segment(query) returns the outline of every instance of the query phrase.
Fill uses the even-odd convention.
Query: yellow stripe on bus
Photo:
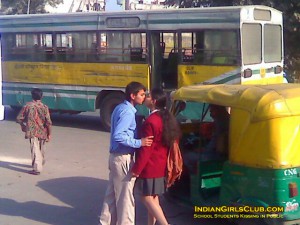
[[[202,65],[180,65],[178,69],[179,75],[178,80],[179,78],[179,87],[190,85],[203,82],[219,76],[228,72],[235,70],[238,67],[234,66],[222,66]]]
[[[147,64],[128,64],[106,63],[71,63],[53,62],[49,63],[41,62],[3,62],[3,81],[8,82],[21,82],[32,83],[55,84],[81,85],[94,86],[124,87],[131,81],[135,81],[143,83],[147,87],[149,87],[148,81],[149,79],[149,70]]]

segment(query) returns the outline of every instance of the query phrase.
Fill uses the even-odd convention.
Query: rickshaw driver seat
[[[228,112],[224,106],[215,105],[211,104],[209,107],[210,113],[210,115],[213,119],[213,132],[210,140],[206,146],[204,146],[202,151],[201,158],[202,161],[213,160],[223,159],[224,158],[226,153],[226,149],[228,149],[228,140],[229,124],[230,116]],[[203,137],[203,134],[199,134],[202,135]]]
[[[215,161],[223,161],[228,159],[228,140],[229,122],[230,116],[228,112],[225,107],[217,105],[210,105],[209,108],[211,117],[213,118],[213,122],[201,122],[199,129],[200,145],[193,147],[188,147],[184,148],[190,150],[183,152],[183,158],[185,167],[188,169],[190,174],[196,173],[198,165],[198,162]]]

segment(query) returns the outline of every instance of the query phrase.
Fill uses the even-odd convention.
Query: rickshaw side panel
[[[260,168],[271,168],[275,169],[296,167],[300,166],[300,154],[299,150],[300,142],[300,116],[295,116],[281,117],[267,120],[253,121],[251,118],[251,113],[238,109],[231,109],[230,134],[229,140],[230,146],[230,151],[229,160],[234,164]]]
[[[299,210],[300,195],[296,190],[300,185],[300,181],[299,177],[300,171],[300,167],[289,169],[272,169],[252,168],[233,164],[227,161],[224,165],[223,170],[222,183],[220,193],[220,203],[224,205],[249,206],[261,206],[265,207],[272,206],[276,206],[284,207],[284,211],[282,214],[287,221],[296,220],[300,218],[300,208]]]
[[[209,199],[213,203],[214,199],[216,199],[219,195],[221,184],[221,179],[223,172],[223,165],[225,160],[211,160],[207,161],[203,161],[198,163],[197,170],[196,174],[191,174],[190,186],[191,184],[191,202],[195,205],[203,205],[204,202]]]

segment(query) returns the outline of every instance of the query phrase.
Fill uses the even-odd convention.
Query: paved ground
[[[87,115],[65,116],[53,115],[53,140],[47,145],[46,157],[47,161],[44,172],[38,176],[31,175],[27,173],[30,169],[30,160],[29,145],[20,130],[19,125],[14,122],[16,115],[12,110],[6,108],[5,120],[0,122],[0,172],[1,176],[0,185],[0,225],[97,225],[97,216],[100,210],[107,183],[108,173],[107,166],[109,133],[103,131],[99,126],[98,117]],[[212,224],[229,225],[227,220],[213,220],[193,219],[193,208],[189,207],[171,199],[163,198],[162,204],[169,222],[177,225]],[[137,200],[136,225],[146,225],[146,211],[143,205]]]
[[[53,116],[53,140],[48,144],[46,155],[47,160],[44,171],[40,176],[31,175],[26,172],[30,170],[30,159],[29,146],[18,126],[14,121],[16,114],[11,109],[6,109],[5,120],[0,122],[0,171],[1,175],[0,188],[0,225],[42,225],[46,224],[57,225],[97,225],[97,220],[107,183],[108,173],[107,166],[109,133],[102,131],[98,124],[98,117],[82,116]],[[198,224],[192,218],[192,209],[162,199],[163,206],[170,221],[179,225],[190,224]],[[146,212],[142,204],[137,202],[137,225],[142,225],[146,223]],[[181,218],[185,221],[180,223]]]

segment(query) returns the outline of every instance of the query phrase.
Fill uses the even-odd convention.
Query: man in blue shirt
[[[99,225],[134,225],[135,215],[135,204],[133,194],[133,190],[135,179],[131,177],[130,171],[133,164],[133,155],[136,149],[142,146],[151,146],[154,137],[148,137],[140,139],[137,139],[136,123],[135,116],[136,111],[135,106],[144,102],[146,89],[140,82],[132,82],[127,85],[125,92],[126,100],[115,108],[112,114],[111,121],[110,153],[109,160],[109,183],[107,188],[99,221],[100,221]]]

